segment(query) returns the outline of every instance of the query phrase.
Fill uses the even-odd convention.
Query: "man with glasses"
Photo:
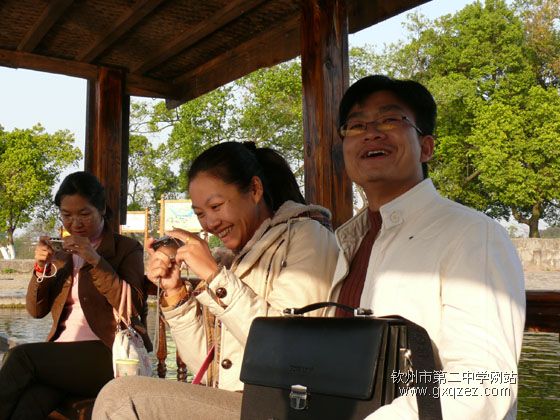
[[[439,390],[444,418],[475,418],[492,419],[515,418],[517,397],[517,365],[520,353],[525,315],[525,301],[523,271],[517,254],[506,232],[499,224],[482,214],[440,196],[427,175],[427,162],[433,157],[436,104],[428,90],[418,82],[398,80],[377,75],[363,78],[349,88],[342,99],[339,110],[339,132],[342,138],[345,166],[349,177],[364,190],[368,201],[366,207],[337,230],[336,235],[341,251],[329,300],[372,309],[375,316],[400,315],[424,327],[430,335],[438,368],[442,371]],[[370,415],[368,419],[418,418],[415,394],[401,396]],[[345,316],[341,310],[336,316]]]

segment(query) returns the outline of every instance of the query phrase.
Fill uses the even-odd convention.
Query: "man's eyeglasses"
[[[370,125],[374,127],[377,131],[384,132],[388,132],[402,126],[405,122],[411,126],[421,135],[423,135],[422,131],[405,115],[397,114],[388,114],[390,115],[385,115],[375,120],[367,122],[361,121],[351,121],[344,124],[339,128],[339,135],[343,138],[357,136],[366,133]]]
[[[60,218],[64,224],[76,223],[85,224],[89,223],[92,219],[93,215],[92,214],[82,215],[78,215],[74,216],[65,214],[60,214]]]

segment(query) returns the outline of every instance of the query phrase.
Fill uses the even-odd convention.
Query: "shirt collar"
[[[387,229],[400,224],[407,220],[415,217],[429,205],[438,195],[431,179],[427,178],[422,181],[406,192],[398,197],[380,207],[380,211],[383,222],[383,229]]]

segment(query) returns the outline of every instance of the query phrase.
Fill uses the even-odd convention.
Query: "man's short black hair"
[[[421,84],[415,81],[394,79],[383,75],[371,75],[363,78],[354,83],[345,93],[340,103],[339,110],[339,117],[338,126],[341,127],[345,122],[352,107],[356,104],[362,103],[372,94],[379,91],[390,91],[400,100],[408,106],[414,114],[416,124],[423,135],[433,135],[435,130],[437,107],[434,99],[430,92]],[[422,163],[424,177],[427,177],[427,165]]]
[[[416,120],[416,124],[424,135],[433,135],[434,131],[437,111],[435,100],[429,91],[421,84],[416,81],[393,79],[383,75],[372,75],[363,78],[354,83],[345,93],[341,101],[339,108],[339,127],[344,124],[351,109],[355,104],[363,102],[372,94],[379,91],[390,91],[400,100],[406,104],[413,112]]]

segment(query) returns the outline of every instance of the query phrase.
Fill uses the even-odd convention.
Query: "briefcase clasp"
[[[290,395],[289,394],[290,400],[290,407],[296,410],[303,410],[307,408],[307,387],[302,385],[292,385]]]

